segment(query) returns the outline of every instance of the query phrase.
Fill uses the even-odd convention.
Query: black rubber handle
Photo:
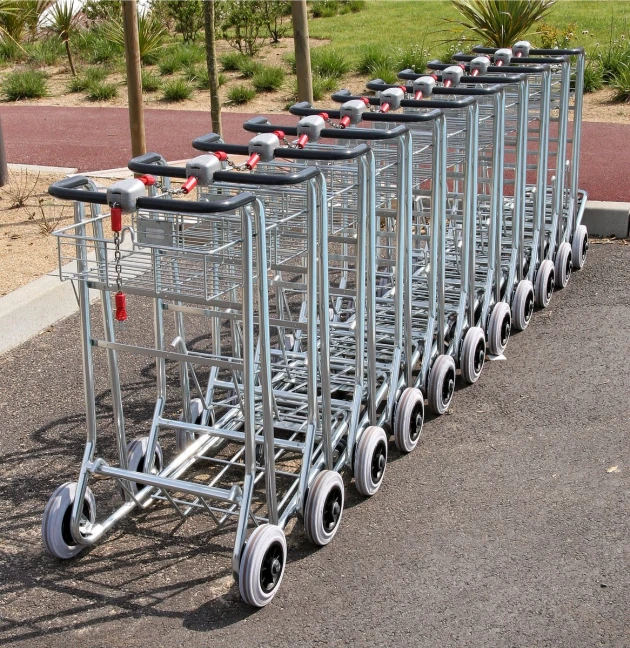
[[[128,168],[136,173],[149,174],[164,177],[181,178],[185,179],[187,177],[185,168],[162,164],[163,157],[156,153],[148,153],[137,157],[129,161]]]
[[[487,71],[491,73],[501,73],[505,74],[508,69],[510,74],[540,74],[550,68],[548,64],[541,65],[537,64],[533,65],[520,66],[518,65],[500,66],[490,65]],[[476,58],[475,56],[468,55],[461,53],[457,53],[453,55],[453,60],[461,62],[469,62]]]
[[[231,171],[222,171],[214,173],[214,179],[219,182],[226,182],[251,185],[270,186],[275,186],[296,185],[307,181],[316,177],[320,174],[320,170],[314,166],[310,166],[293,173],[280,174],[268,173],[242,173]]]
[[[215,133],[209,133],[211,134],[196,138],[192,143],[192,147],[203,152],[219,152],[219,151],[235,155],[249,155],[249,150],[247,145],[241,145],[227,144],[220,139]]]
[[[107,205],[107,197],[106,193],[82,189],[78,188],[88,185],[90,181],[86,176],[77,175],[57,181],[48,187],[48,193],[57,198],[95,204]]]
[[[481,75],[473,76],[469,74],[466,74],[461,77],[461,82],[466,83],[487,83],[510,84],[517,83],[525,78],[525,74],[486,75]],[[452,65],[448,64],[444,64],[436,60],[428,62],[427,67],[429,70],[442,71]],[[441,75],[437,75],[439,79]]]
[[[567,55],[562,54],[563,50],[554,50],[561,54],[557,56],[541,57],[517,57],[513,56],[511,60],[513,62],[533,63],[534,64],[538,63],[557,64],[558,62],[566,60]],[[498,49],[479,46],[472,47],[473,52],[481,54],[494,54]]]
[[[217,201],[187,201],[161,198],[143,197],[136,200],[136,208],[165,212],[187,213],[194,214],[207,214],[218,213],[235,210],[253,202],[256,200],[255,195],[249,192],[244,192],[235,196],[227,197],[223,200]]]

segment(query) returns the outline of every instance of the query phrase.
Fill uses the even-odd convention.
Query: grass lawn
[[[443,18],[457,19],[458,15],[449,2],[442,0],[368,0],[365,9],[357,13],[351,13],[330,18],[310,19],[309,27],[311,38],[331,39],[333,46],[355,61],[361,45],[372,44],[392,49],[422,44],[433,54],[444,48],[443,41],[453,36],[452,27]],[[630,21],[630,2],[602,0],[560,0],[552,9],[545,22],[558,27],[565,27],[572,23],[578,23],[576,43],[584,46],[589,50],[594,49],[596,43],[605,48],[610,42],[611,20],[614,16],[614,38],[623,34],[630,39],[628,28]],[[589,34],[583,35],[582,30],[587,30]],[[530,39],[535,42],[536,38],[533,34]]]

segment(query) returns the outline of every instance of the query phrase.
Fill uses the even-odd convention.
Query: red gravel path
[[[10,105],[0,108],[8,162],[71,167],[84,171],[125,166],[131,154],[127,110],[123,108],[67,108],[59,107]],[[586,122],[583,126],[581,173],[580,187],[587,190],[591,199],[630,202],[630,125]],[[209,113],[198,111],[176,111],[151,109],[145,111],[147,149],[159,152],[169,159],[180,159],[193,155],[195,150],[189,145],[193,138],[211,130]],[[252,116],[244,113],[223,113],[224,137],[227,141],[245,143],[250,136],[240,127],[243,121]],[[295,123],[294,116],[277,114],[267,116],[274,122]]]

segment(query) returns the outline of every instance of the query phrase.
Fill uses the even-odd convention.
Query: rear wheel
[[[354,475],[357,491],[364,496],[373,496],[381,486],[387,462],[387,437],[383,428],[376,426],[370,426],[363,433],[359,439],[356,447],[354,461]]]

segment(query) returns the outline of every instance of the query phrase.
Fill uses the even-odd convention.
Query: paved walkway
[[[0,108],[8,162],[71,167],[84,171],[125,166],[131,156],[127,110],[123,108],[71,108],[40,106],[4,105]],[[583,126],[582,158],[580,187],[587,190],[591,199],[630,202],[630,125],[585,122]],[[178,111],[158,109],[145,110],[147,149],[159,152],[169,159],[182,159],[195,154],[190,144],[194,137],[211,131],[210,114],[198,111]],[[241,127],[243,121],[253,115],[242,113],[223,113],[225,140],[244,144],[249,136]],[[272,119],[295,122],[295,117],[287,115],[270,115]]]
[[[77,315],[0,358],[0,421],[0,645],[28,648],[110,647],[141,648],[203,647],[388,646],[423,648],[586,648],[630,645],[630,458],[628,446],[630,319],[627,290],[630,280],[630,246],[593,244],[585,270],[572,276],[567,288],[554,296],[549,310],[536,313],[528,330],[511,338],[504,361],[488,363],[478,384],[457,391],[451,415],[427,423],[419,448],[405,458],[392,451],[381,491],[365,501],[349,483],[341,528],[331,545],[318,551],[305,541],[301,523],[288,535],[289,557],[285,579],[270,607],[256,613],[241,604],[229,570],[231,534],[209,534],[210,519],[199,515],[180,525],[176,515],[161,508],[131,517],[76,560],[60,562],[44,554],[38,530],[45,501],[59,484],[77,477],[85,436]],[[154,368],[149,359],[127,356],[121,364],[129,438],[146,434],[155,395]],[[100,451],[112,452],[113,440],[103,353],[96,351]],[[111,481],[93,483],[101,516],[118,501]],[[137,299],[130,303],[129,335],[138,333],[134,324],[148,321]],[[162,434],[167,457],[173,456],[173,434]],[[198,317],[188,335],[195,338]],[[177,401],[168,404],[176,414]]]

